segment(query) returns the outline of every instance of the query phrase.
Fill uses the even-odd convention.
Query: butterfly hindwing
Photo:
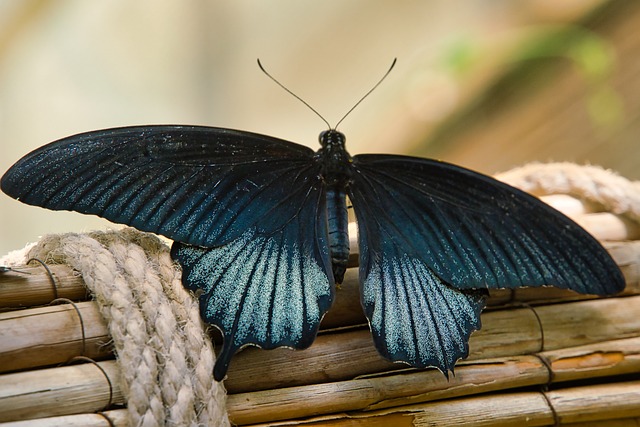
[[[226,129],[194,126],[140,126],[104,130],[75,135],[41,147],[18,161],[2,178],[2,191],[22,202],[55,210],[68,210],[97,215],[118,223],[128,224],[142,231],[151,231],[181,242],[210,247],[237,239],[249,228],[259,226],[259,233],[277,229],[300,208],[289,192],[292,186],[311,186],[318,178],[312,160],[314,152],[306,147],[263,135]]]
[[[172,256],[183,265],[183,281],[190,289],[202,291],[200,298],[201,314],[206,322],[220,328],[224,337],[224,342],[214,370],[214,375],[218,381],[224,377],[231,357],[238,349],[251,344],[267,349],[284,346],[295,348],[307,348],[314,340],[321,319],[332,303],[334,285],[327,245],[327,218],[322,188],[318,185],[307,193],[299,212],[287,222],[284,227],[267,235],[257,235],[254,229],[249,229],[241,236],[228,244],[214,248],[202,248],[175,242],[172,248]]]
[[[419,259],[408,255],[392,240],[381,239],[378,234],[360,229],[359,240],[361,250],[360,259],[361,301],[370,325],[376,347],[381,354],[392,361],[401,361],[416,367],[436,366],[445,373],[453,369],[456,361],[468,355],[468,340],[471,333],[480,328],[480,313],[485,303],[485,292],[477,290],[460,291],[445,284]]]
[[[612,294],[624,288],[624,281],[617,266],[594,238],[566,217],[531,196],[486,176],[453,165],[426,159],[387,155],[359,155],[354,157],[353,176],[349,196],[353,204],[359,229],[361,298],[378,347],[390,360],[407,362],[415,366],[434,365],[444,372],[451,369],[457,358],[467,356],[466,342],[471,332],[479,327],[479,316],[483,303],[481,289],[552,285],[590,294]]]

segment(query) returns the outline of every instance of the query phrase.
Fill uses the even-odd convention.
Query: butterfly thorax
[[[322,175],[328,188],[336,188],[345,191],[351,180],[351,168],[352,158],[346,150],[345,145],[346,138],[342,133],[335,130],[328,130],[321,133],[319,137],[320,143],[322,147],[317,153],[319,157],[319,161],[322,162]]]

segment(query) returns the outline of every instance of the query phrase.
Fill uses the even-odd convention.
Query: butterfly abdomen
[[[326,187],[329,246],[335,283],[342,283],[346,270],[349,254],[348,217],[346,199],[346,192],[351,180],[352,166],[352,159],[345,147],[345,136],[341,132],[331,129],[321,133],[319,139],[322,147],[318,152],[318,159],[322,164],[322,176]]]
[[[337,284],[342,283],[347,266],[349,255],[348,216],[345,191],[336,189],[327,189],[327,196],[328,224],[329,243],[334,279]]]

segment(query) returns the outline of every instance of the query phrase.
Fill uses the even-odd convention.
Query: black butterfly
[[[232,354],[249,343],[267,349],[283,346],[303,349],[310,345],[344,275],[349,251],[347,231],[347,194],[354,207],[359,229],[361,300],[378,350],[384,357],[419,368],[433,366],[447,373],[459,358],[468,355],[468,337],[478,327],[487,289],[551,285],[583,293],[604,295],[619,292],[625,286],[621,272],[601,245],[573,221],[531,196],[491,178],[454,165],[433,160],[393,155],[348,155],[343,134],[333,129],[321,133],[319,151],[264,135],[220,128],[187,126],[139,126],[96,131],[69,137],[39,148],[21,159],[1,178],[2,191],[23,202],[56,210],[71,210],[99,216],[174,239],[171,256],[183,266],[183,285],[192,290],[200,290],[201,316],[222,331],[225,340],[213,373],[218,381],[224,377]]]

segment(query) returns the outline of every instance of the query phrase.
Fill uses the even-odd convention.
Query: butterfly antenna
[[[385,79],[390,73],[394,67],[397,61],[397,58],[394,58],[389,68],[379,81],[363,96],[360,99],[337,123],[334,128],[336,130],[339,125],[355,108],[375,90]]]
[[[329,122],[317,111],[309,104],[281,83],[265,70],[258,57],[257,62],[259,67],[263,73],[283,89],[291,95],[301,102],[306,106],[325,122],[328,128],[331,128]]]

